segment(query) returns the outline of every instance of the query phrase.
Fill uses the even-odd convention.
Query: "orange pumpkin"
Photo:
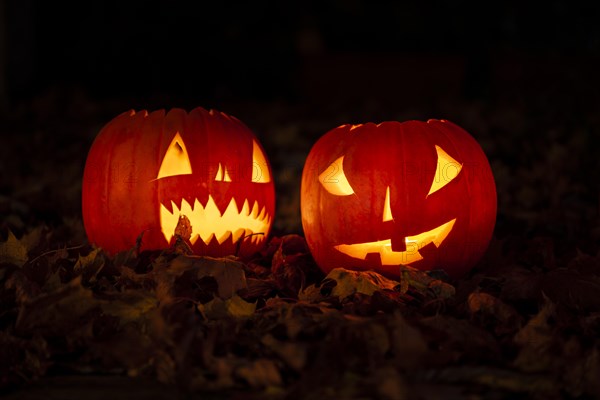
[[[188,113],[184,110],[127,112],[116,117],[102,128],[89,151],[85,167],[82,188],[82,206],[84,225],[90,242],[112,253],[128,249],[135,245],[137,237],[143,233],[142,250],[167,248],[174,239],[174,232],[180,217],[185,215],[191,223],[192,233],[189,241],[194,252],[201,255],[221,256],[238,253],[242,257],[250,255],[260,249],[270,231],[275,205],[275,196],[271,168],[263,148],[252,131],[237,119],[223,113],[198,107]]]
[[[398,277],[401,265],[408,265],[422,270],[443,269],[452,276],[462,275],[475,265],[485,252],[494,230],[497,204],[495,182],[487,157],[475,139],[459,126],[444,120],[430,120],[426,122],[419,121],[371,123],[359,125],[343,125],[328,132],[314,144],[305,162],[301,185],[301,212],[303,229],[309,247],[316,261],[325,272],[337,267],[361,270],[372,269],[389,276]]]

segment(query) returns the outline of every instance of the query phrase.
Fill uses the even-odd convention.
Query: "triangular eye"
[[[354,194],[354,190],[349,183],[345,175],[343,168],[343,163],[344,155],[336,160],[323,172],[318,177],[319,181],[328,192],[334,195],[341,196],[346,196]]]
[[[160,166],[157,178],[158,179],[170,176],[192,174],[192,170],[187,150],[183,141],[179,133],[177,132],[168,148]]]
[[[271,179],[268,164],[262,150],[257,142],[253,140],[253,169],[252,182],[257,183],[268,183]]]
[[[434,177],[428,196],[442,188],[456,178],[462,169],[462,165],[445,152],[442,148],[436,145],[435,147],[437,152],[437,162],[436,171]]]

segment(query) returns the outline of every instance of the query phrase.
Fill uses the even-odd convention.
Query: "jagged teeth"
[[[167,241],[171,240],[181,214],[187,216],[192,226],[192,234],[190,241],[193,245],[200,237],[207,245],[215,237],[219,243],[223,243],[231,236],[234,243],[243,238],[252,242],[256,243],[265,239],[265,235],[252,235],[253,233],[262,232],[266,234],[271,220],[264,205],[261,209],[256,200],[251,210],[247,198],[240,211],[234,198],[231,199],[225,211],[221,213],[213,198],[209,194],[207,203],[203,206],[197,198],[191,206],[186,199],[182,199],[179,205],[171,200],[169,207],[161,204],[160,213],[161,229]]]

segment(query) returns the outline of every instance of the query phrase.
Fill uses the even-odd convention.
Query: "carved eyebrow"
[[[449,155],[439,146],[435,145],[437,156],[437,164],[435,173],[431,187],[427,196],[431,195],[445,186],[458,176],[462,169],[462,164],[457,161]]]
[[[161,163],[157,177],[159,179],[170,176],[192,174],[192,169],[188,153],[183,140],[178,132],[177,132],[169,145]]]
[[[318,176],[319,181],[328,192],[334,195],[341,196],[346,196],[354,194],[354,190],[349,183],[345,175],[343,168],[343,163],[344,155],[331,163],[328,168]]]

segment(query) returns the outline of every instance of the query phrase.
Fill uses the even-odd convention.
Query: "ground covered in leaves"
[[[520,92],[483,101],[460,100],[393,112],[369,103],[325,113],[281,102],[230,104],[219,108],[244,120],[259,136],[272,160],[278,194],[278,207],[274,230],[265,249],[250,260],[201,258],[180,247],[140,253],[134,248],[112,257],[86,242],[80,215],[81,177],[87,149],[101,125],[130,105],[125,101],[100,105],[75,89],[52,89],[18,109],[5,124],[0,153],[0,391],[8,398],[107,398],[173,398],[175,393],[191,398],[326,399],[600,398],[600,232],[597,176],[600,169],[592,138],[599,133],[598,102],[580,102],[559,86],[549,86],[538,92]],[[432,117],[448,118],[475,135],[490,158],[498,190],[499,209],[495,235],[484,258],[468,276],[452,280],[441,270],[426,273],[406,268],[395,281],[371,272],[354,272],[339,268],[326,275],[317,268],[303,239],[299,221],[299,178],[304,158],[315,138],[340,123]]]

